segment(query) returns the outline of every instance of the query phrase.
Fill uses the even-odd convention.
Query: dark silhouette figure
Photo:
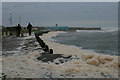
[[[58,26],[58,24],[55,25]]]
[[[20,36],[21,29],[21,25],[19,24],[18,23],[17,30],[17,36]]]
[[[29,23],[27,27],[29,34],[30,35],[31,35],[32,25]]]

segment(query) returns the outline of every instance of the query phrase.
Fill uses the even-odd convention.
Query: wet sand
[[[37,42],[34,36],[34,35],[27,37],[21,38],[24,39],[20,47],[19,51],[13,54],[5,56],[3,56],[3,58],[0,62],[3,62],[2,69],[4,74],[5,73],[7,76],[7,78],[118,78],[118,58],[117,56],[103,55],[86,51],[82,50],[81,50],[78,48],[73,47],[62,44],[57,43],[48,41],[51,37],[55,36],[63,32],[59,32],[59,31],[57,32],[50,32],[47,34],[42,35],[44,36],[40,36],[45,42],[48,46],[54,50],[54,54],[61,54],[68,55],[72,55],[72,60],[69,61],[62,64],[57,65],[54,63],[58,62],[58,59],[54,60],[54,62],[50,62],[44,63],[36,59],[41,55],[42,51],[43,52],[41,48]]]

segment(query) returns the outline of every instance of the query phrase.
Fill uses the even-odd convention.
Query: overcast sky
[[[0,1],[0,26],[2,23],[2,3]]]
[[[120,1],[120,0],[2,0],[0,1],[7,2],[116,2]]]
[[[10,26],[10,20],[9,22],[10,14],[11,12],[13,16],[13,25],[15,25],[19,23],[19,15],[21,18],[21,25],[26,26],[27,26],[27,23],[30,22],[35,26],[52,26],[56,24],[57,23],[58,25],[73,26],[100,26],[104,27],[105,26],[109,27],[110,26],[115,27],[117,26],[118,14],[118,3],[116,2],[108,3],[110,2],[84,2],[75,2],[70,3],[70,2],[65,3],[61,2],[53,2],[49,3],[45,2],[11,2],[13,3],[8,2],[4,2],[2,3],[3,11],[2,9],[3,15],[3,25],[8,26]],[[113,0],[108,0],[111,1]]]

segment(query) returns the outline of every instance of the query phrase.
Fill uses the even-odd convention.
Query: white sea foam
[[[118,27],[106,27],[108,28],[104,28],[102,29],[106,32],[111,32],[118,31]]]
[[[62,65],[56,66],[52,66],[55,67],[51,69],[56,70],[57,70],[59,74],[61,72],[68,73],[72,73],[72,74],[76,73],[80,73],[80,74],[84,73],[88,73],[89,78],[90,76],[90,72],[92,76],[94,71],[95,74],[100,73],[108,73],[112,75],[112,76],[116,76],[117,78],[118,74],[118,65],[119,65],[118,62],[118,56],[112,56],[103,54],[99,54],[91,51],[82,50],[79,48],[75,46],[70,45],[70,46],[62,44],[46,41],[45,41],[48,46],[54,50],[54,54],[58,54],[73,55],[73,56],[76,55],[81,59],[77,60],[74,60],[70,62],[66,63]],[[59,33],[55,32],[52,32],[48,34],[47,35],[47,36],[52,34],[55,35]],[[46,34],[45,36],[44,34],[42,38],[46,38]],[[100,78],[100,75],[97,75],[97,77],[99,76]]]
[[[108,27],[106,28],[102,28],[102,30],[76,30],[76,32],[111,32],[118,31],[118,28],[116,27]]]
[[[112,30],[76,30],[76,32],[110,32],[119,31],[116,29]]]
[[[64,77],[67,78],[107,78],[100,74],[102,73],[106,75],[105,76],[109,75],[114,78],[118,78],[118,56],[102,55],[95,53],[83,51],[78,48],[79,47],[73,46],[74,47],[66,45],[53,42],[48,41],[47,39],[60,33],[61,32],[50,32],[47,34],[45,34],[42,36],[41,37],[45,42],[48,46],[54,50],[54,54],[58,54],[71,55],[76,55],[80,58],[79,59],[73,60],[70,61],[60,65],[56,65],[53,63],[43,63],[39,61],[36,60],[36,57],[40,56],[39,52],[34,52],[31,54],[15,56],[16,55],[12,56],[4,57],[4,58],[0,60],[0,62],[3,62],[3,67],[2,69],[5,74],[7,74],[7,77],[12,78],[16,77],[17,78],[43,78],[43,75],[47,74],[44,72],[49,72],[54,74],[50,75],[54,78],[61,78],[60,75],[66,76]],[[70,75],[74,75],[75,76],[70,76]],[[12,74],[9,74],[10,73]]]

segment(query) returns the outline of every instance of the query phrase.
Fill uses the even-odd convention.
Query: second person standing
[[[31,35],[32,27],[33,26],[29,23],[27,27],[29,34],[30,35]]]

